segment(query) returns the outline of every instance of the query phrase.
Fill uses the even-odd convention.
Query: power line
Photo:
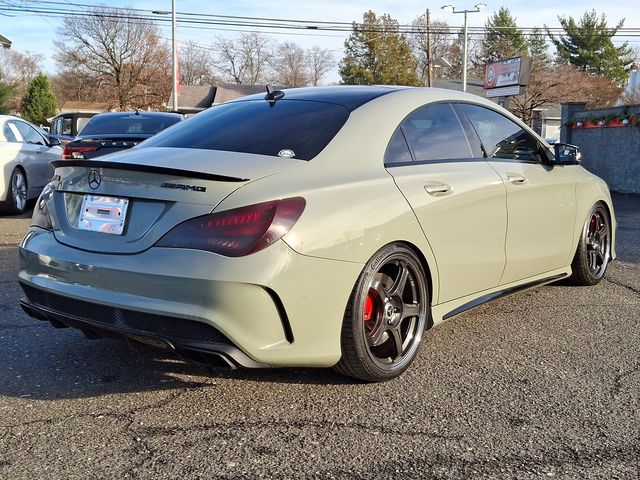
[[[301,20],[275,18],[231,16],[232,15],[218,15],[190,12],[177,12],[182,17],[177,20],[181,28],[247,32],[253,32],[255,28],[267,29],[273,34],[282,34],[304,36],[326,36],[343,37],[344,35],[335,35],[315,33],[319,31],[351,33],[355,27],[362,32],[383,32],[383,29],[367,27],[357,23]],[[83,8],[102,8],[92,4],[41,0],[30,2],[30,5],[41,4],[64,6],[58,7],[19,6],[14,3],[3,2],[5,6],[0,6],[0,11],[59,17],[73,16],[80,17],[95,16],[94,12],[86,12]],[[124,18],[142,23],[166,24],[170,22],[170,18],[163,18],[153,14],[151,10],[108,7],[100,16],[114,18]],[[640,28],[630,27],[622,27],[612,36],[626,38],[640,37]],[[422,26],[410,25],[399,25],[396,33],[405,34],[425,33]],[[459,34],[460,26],[431,27],[432,33],[451,35]],[[471,35],[481,35],[490,30],[485,26],[469,27]],[[534,27],[519,27],[517,31],[527,36],[535,34]],[[560,27],[549,27],[548,31],[563,36],[564,29]],[[305,33],[296,33],[289,30],[306,30]],[[287,30],[289,32],[279,32],[270,30]],[[246,27],[244,28],[222,28],[220,27]],[[494,30],[501,27],[490,27]],[[307,31],[313,29],[313,33]]]

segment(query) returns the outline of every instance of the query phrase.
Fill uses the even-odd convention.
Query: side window
[[[400,163],[411,162],[412,160],[411,154],[408,145],[400,128],[398,128],[392,138],[387,148],[385,155],[385,165],[388,165]]]
[[[5,123],[3,130],[3,135],[7,142],[19,143],[20,142],[8,123]]]
[[[21,134],[26,143],[34,144],[47,145],[42,137],[34,128],[27,124],[19,121],[14,123]]]
[[[76,119],[76,127],[77,127],[76,131],[76,135],[79,134],[90,119],[90,117],[80,117]]]
[[[461,106],[481,140],[488,158],[496,158],[540,162],[541,158],[539,145],[536,139],[514,122],[500,114],[487,108],[463,103]]]
[[[62,120],[62,125],[61,134],[64,135],[72,135],[72,118],[68,117],[63,117]]]
[[[403,133],[416,161],[426,161],[460,159],[473,157],[472,149],[465,134],[462,126],[450,103],[428,105],[414,112],[406,118],[401,127]]]
[[[62,117],[57,117],[51,126],[51,133],[53,134],[60,135],[61,133],[61,127]]]

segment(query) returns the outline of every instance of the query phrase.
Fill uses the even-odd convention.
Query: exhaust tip
[[[225,355],[221,353],[213,352],[205,352],[198,350],[187,348],[183,348],[179,350],[179,354],[186,360],[216,368],[221,368],[230,370],[234,370],[238,367],[234,362]]]

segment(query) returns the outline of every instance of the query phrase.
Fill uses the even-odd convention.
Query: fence
[[[560,142],[573,144],[579,146],[582,153],[582,163],[584,167],[605,180],[611,190],[626,193],[640,193],[640,105],[587,110],[585,104],[577,103],[562,103]]]

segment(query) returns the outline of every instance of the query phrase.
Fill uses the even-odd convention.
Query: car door
[[[449,103],[436,103],[420,108],[408,116],[396,131],[388,146],[384,164],[415,213],[435,255],[439,274],[440,303],[497,286],[505,266],[506,204],[504,183],[483,157],[479,140],[466,120],[464,125]]]
[[[570,169],[551,165],[547,156],[551,154],[536,138],[509,118],[491,109],[475,105],[464,104],[459,107],[463,110],[476,130],[481,140],[490,165],[498,172],[507,189],[508,226],[506,244],[507,265],[500,283],[505,284],[564,267],[570,262],[576,211],[575,189],[576,183]]]
[[[48,182],[53,174],[53,169],[48,163],[61,157],[61,150],[56,147],[50,147],[46,138],[42,135],[32,126],[25,122],[16,120],[12,122],[19,131],[25,141],[22,145],[23,159],[23,164],[27,173],[27,177],[28,185],[30,190],[41,190]]]

